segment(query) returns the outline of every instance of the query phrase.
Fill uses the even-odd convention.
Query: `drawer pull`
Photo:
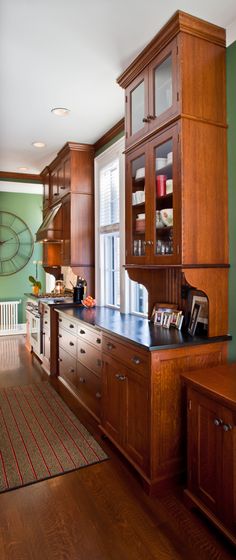
[[[58,362],[62,362],[62,359],[60,358],[58,358]]]
[[[99,345],[101,343],[101,339],[99,338],[97,338],[96,341]]]
[[[45,320],[44,323],[47,324],[49,323]]]
[[[131,358],[131,360],[134,364],[138,365],[142,362],[141,361],[137,356],[133,356],[135,357]]]
[[[82,348],[81,347],[80,352],[81,354],[85,354],[87,352]]]
[[[126,380],[126,376],[119,374],[115,374],[116,379],[120,381],[125,381]]]
[[[69,344],[70,346],[74,346],[74,342],[70,341]]]
[[[80,329],[80,334],[85,334],[85,331],[82,329]]]
[[[70,373],[74,373],[75,372],[74,368],[70,368],[69,371]]]
[[[48,313],[46,309],[44,312],[44,314],[47,314]]]
[[[218,427],[218,426],[222,426],[223,423],[222,419],[218,418],[215,418],[214,421],[214,425]]]
[[[223,424],[223,429],[225,432],[229,431],[233,429],[233,426],[230,424]]]
[[[107,343],[107,346],[108,350],[111,350],[116,347],[111,343]]]
[[[74,325],[72,324],[69,325],[70,328],[74,328]]]
[[[79,377],[79,382],[81,383],[85,383],[86,382],[85,378],[81,377]]]
[[[96,395],[95,395],[97,399],[101,399],[101,395],[102,397],[101,393],[97,392],[96,391]]]
[[[97,359],[97,366],[100,367],[101,367],[102,362],[101,359]]]
[[[62,322],[62,320],[63,319],[59,318],[59,322]]]
[[[59,334],[59,338],[62,338],[62,336],[63,335]]]

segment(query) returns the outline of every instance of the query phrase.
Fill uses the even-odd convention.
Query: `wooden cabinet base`
[[[218,529],[229,539],[232,544],[236,546],[236,535],[234,535],[229,531],[227,529],[213,513],[199,500],[188,490],[184,490],[184,499],[186,506],[190,509],[197,509],[201,511],[217,528]]]
[[[100,422],[100,418],[95,414],[93,410],[90,409],[82,399],[80,399],[79,395],[74,385],[70,384],[67,379],[66,381],[63,377],[59,376],[58,379],[58,380],[67,390],[76,401],[95,419],[98,423]]]

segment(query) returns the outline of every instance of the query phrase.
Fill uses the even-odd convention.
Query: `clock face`
[[[14,214],[0,210],[0,276],[5,276],[13,274],[22,269],[28,262],[32,255],[34,245],[33,236],[26,223],[21,218]]]

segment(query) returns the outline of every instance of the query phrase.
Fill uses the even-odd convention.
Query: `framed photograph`
[[[172,310],[176,309],[176,305],[175,304],[165,303],[155,303],[153,307],[152,314],[151,313],[150,321],[154,322],[155,318],[155,315],[156,311],[160,311],[165,312],[163,311],[172,312]]]
[[[208,299],[206,296],[202,296],[195,294],[197,295],[193,295],[192,299],[191,316],[192,314],[195,303],[199,303],[201,307],[200,312],[198,318],[198,322],[204,324],[204,325],[208,325]]]
[[[191,315],[189,324],[188,329],[188,333],[192,336],[194,336],[196,329],[197,324],[199,315],[200,313],[201,307],[200,303],[195,302]]]
[[[155,311],[154,322],[154,324],[157,325],[161,326],[163,322],[163,316],[164,314],[163,309],[160,308]]]
[[[170,326],[174,326],[174,327],[178,328],[179,323],[182,316],[182,311],[174,310],[172,313],[171,317],[171,321]]]
[[[163,314],[163,319],[162,326],[165,328],[169,329],[171,321],[172,313],[173,312],[164,311]]]

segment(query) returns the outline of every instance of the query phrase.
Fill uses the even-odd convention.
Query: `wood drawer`
[[[82,364],[77,360],[76,380],[76,384],[78,395],[80,399],[85,405],[91,411],[100,419],[101,415],[101,379]]]
[[[115,339],[103,335],[103,342],[102,346],[103,352],[112,356],[122,361],[125,365],[143,375],[148,375],[149,365],[149,353],[141,350],[137,348],[137,346],[128,344],[126,345],[122,344]]]
[[[74,386],[76,386],[76,358],[72,356],[60,347],[59,348],[59,375]]]
[[[81,321],[78,325],[78,329],[77,332],[80,338],[81,338],[81,343],[83,339],[84,340],[97,347],[101,349],[102,340],[102,336],[101,331],[95,329],[93,330],[87,327],[86,323],[81,323]]]
[[[77,328],[78,324],[76,321],[72,320],[69,319],[59,314],[59,328],[67,329],[66,330],[68,331],[74,333],[72,334],[77,334]]]
[[[47,331],[48,333],[50,330],[50,320],[49,316],[46,315],[46,317],[43,317],[42,325],[43,331],[43,332]]]
[[[86,367],[91,370],[98,375],[101,376],[102,368],[102,357],[101,350],[99,350],[79,337],[77,339],[77,359]]]
[[[59,330],[59,347],[61,347],[68,352],[73,356],[76,357],[77,337],[72,334],[71,332],[67,332],[67,331],[60,327]]]

